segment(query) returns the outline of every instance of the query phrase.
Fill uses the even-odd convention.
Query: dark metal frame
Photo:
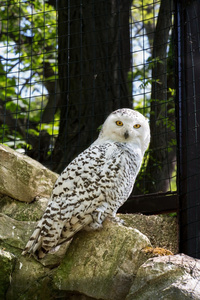
[[[177,48],[177,97],[176,106],[178,138],[178,154],[177,158],[178,172],[179,215],[180,241],[180,252],[183,252],[194,257],[200,258],[200,5],[199,1],[178,0],[176,4]]]
[[[176,192],[172,193],[173,192],[169,192],[167,193],[158,193],[143,195],[135,196],[131,196],[129,199],[119,210],[120,213],[142,213],[147,215],[156,214],[175,212],[178,210],[178,196]]]
[[[131,196],[128,201],[121,208],[118,212],[127,213],[133,213],[156,214],[173,212],[174,211],[178,213],[179,225],[179,251],[196,258],[200,258],[200,0],[195,0],[191,1],[187,0],[177,0],[175,3],[175,29],[176,35],[175,39],[176,51],[176,73],[177,79],[176,85],[177,89],[175,105],[176,109],[177,150],[177,193],[162,193],[137,196]]]

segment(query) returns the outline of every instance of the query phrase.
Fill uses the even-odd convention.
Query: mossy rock
[[[16,261],[15,256],[10,253],[0,249],[0,299],[5,299],[7,290],[9,286],[12,279],[12,273],[14,268],[15,262]]]
[[[7,196],[3,195],[0,194],[0,212],[8,216],[13,219],[20,221],[38,221],[42,216],[46,208],[48,202],[48,198],[36,198],[35,202],[27,203],[15,200]]]
[[[102,230],[91,232],[81,232],[77,234],[70,246],[61,264],[55,272],[53,277],[53,281],[55,286],[55,290],[66,292],[65,297],[70,292],[77,292],[92,298],[101,299],[119,300],[124,299],[129,290],[133,279],[139,267],[146,259],[146,255],[141,250],[151,244],[147,237],[137,230],[113,223],[109,221],[106,221]]]

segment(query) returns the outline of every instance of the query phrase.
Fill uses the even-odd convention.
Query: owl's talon
[[[126,222],[122,219],[119,219],[121,218],[114,216],[116,217],[111,216],[113,217],[109,217],[109,218],[112,222],[124,225],[125,223]]]

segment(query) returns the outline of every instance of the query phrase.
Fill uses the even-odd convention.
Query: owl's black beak
[[[125,139],[126,139],[130,136],[129,135],[128,129],[124,134]]]

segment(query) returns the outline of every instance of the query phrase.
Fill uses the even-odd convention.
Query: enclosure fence
[[[90,1],[82,0],[48,0],[22,1],[10,0],[1,2],[0,11],[0,135],[1,143],[35,159],[59,174],[68,163],[96,139],[101,125],[109,113],[118,108],[129,107],[139,111],[149,119],[151,130],[151,142],[145,157],[132,194],[127,202],[121,207],[120,212],[153,214],[164,213],[178,213],[180,236],[180,251],[200,259],[200,199],[199,195],[200,183],[200,139],[199,134],[200,102],[199,67],[200,61],[199,52],[200,38],[199,1],[143,0]]]
[[[178,1],[177,6],[177,95],[176,107],[177,115],[177,126],[178,148],[178,179],[179,211],[180,235],[180,251],[195,257],[200,258],[200,132],[199,128],[200,120],[200,88],[199,84],[200,70],[200,8],[199,1],[183,1],[185,2]]]

